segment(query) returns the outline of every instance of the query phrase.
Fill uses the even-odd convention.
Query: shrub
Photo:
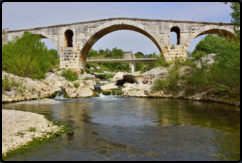
[[[29,32],[25,31],[23,35],[20,37],[14,37],[13,40],[8,43],[9,44],[2,45],[2,70],[4,70],[12,74],[19,75],[17,76],[24,77],[29,77],[33,79],[40,79],[45,77],[45,73],[51,68],[51,65],[55,64],[57,56],[55,56],[55,50],[48,50],[46,46],[45,47],[45,43],[41,42],[41,38],[42,37],[33,35]]]
[[[100,69],[95,69],[94,71],[98,73],[102,73],[104,71]]]
[[[176,92],[180,91],[179,90],[178,81],[180,77],[179,76],[179,71],[174,68],[172,69],[168,72],[168,75],[167,80],[169,84],[168,85],[168,90]]]
[[[61,76],[65,77],[66,80],[70,81],[74,81],[78,79],[78,73],[76,72],[74,72],[69,69],[68,70],[64,70],[61,74]]]
[[[185,93],[186,97],[188,95],[193,95],[195,93],[195,89],[190,87],[189,87],[185,89]]]
[[[153,93],[158,91],[165,90],[168,85],[167,81],[165,80],[160,79],[156,79],[154,82],[154,83],[151,88],[151,93]]]
[[[76,83],[73,83],[75,88],[77,88],[81,85],[80,84],[79,82],[74,82]]]
[[[30,127],[28,130],[28,131],[33,132],[37,131],[36,130],[36,127]]]
[[[86,67],[86,71],[89,75],[91,73],[89,68]]]
[[[82,80],[89,80],[89,78],[87,77]]]
[[[114,77],[116,75],[114,74],[97,74],[97,78],[103,79],[107,79],[107,80]]]
[[[198,89],[202,89],[206,88],[206,87],[209,83],[209,73],[208,69],[209,67],[207,65],[203,64],[201,64],[201,68],[197,67],[196,67],[192,69],[191,70],[191,75],[189,77],[185,77],[185,81],[190,85],[190,84],[195,86],[198,91]]]
[[[85,72],[81,67],[81,74],[83,74]]]
[[[11,91],[12,88],[14,90],[21,93],[22,95],[23,93],[26,89],[26,88],[23,84],[23,79],[19,79],[19,81],[14,80],[13,78],[11,79],[10,79],[5,75],[3,79],[2,80],[2,92],[3,90],[7,91]]]
[[[86,63],[86,68],[90,69],[90,64],[88,63]]]

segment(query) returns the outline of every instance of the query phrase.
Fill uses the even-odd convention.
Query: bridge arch
[[[84,65],[85,65],[88,53],[91,48],[99,39],[108,34],[115,31],[122,30],[129,30],[137,32],[142,34],[149,38],[152,42],[156,45],[160,52],[162,52],[162,49],[159,43],[159,40],[155,37],[153,33],[148,30],[141,24],[139,24],[135,22],[131,22],[127,23],[127,19],[124,23],[110,22],[104,24],[100,26],[96,30],[92,31],[92,35],[87,38],[85,43],[81,51],[80,63],[81,61],[83,66]]]
[[[68,47],[73,47],[73,39],[74,33],[71,29],[67,29],[64,33],[65,37],[65,46]]]
[[[205,28],[202,28],[198,30],[190,36],[188,41],[187,42],[189,46],[190,44],[196,37],[201,36],[205,34],[218,34],[216,35],[222,36],[222,35],[226,37],[233,38],[234,38],[235,33],[234,30],[228,27],[222,27],[218,28],[208,29],[204,27]]]
[[[180,45],[180,41],[181,37],[180,32],[180,28],[177,26],[173,26],[170,30],[170,32],[175,32],[177,37],[177,44],[175,45]],[[171,37],[170,36],[170,38],[171,38]]]

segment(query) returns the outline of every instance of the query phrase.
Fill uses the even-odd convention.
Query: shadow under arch
[[[162,50],[158,43],[153,36],[152,36],[147,32],[142,29],[139,28],[135,26],[123,24],[118,24],[120,25],[113,25],[106,28],[102,29],[101,30],[97,32],[93,35],[91,37],[84,46],[81,52],[81,56],[82,64],[86,65],[85,64],[85,62],[87,58],[88,53],[91,48],[99,39],[108,34],[115,31],[122,30],[129,30],[137,32],[142,34],[149,38],[152,42],[156,45],[160,52],[162,52]],[[164,55],[163,58],[164,60]]]

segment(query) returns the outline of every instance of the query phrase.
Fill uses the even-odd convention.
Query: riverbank
[[[53,123],[49,121],[42,115],[34,113],[15,110],[2,110],[2,155],[5,156],[9,152],[19,148],[24,145],[38,138],[48,138],[54,135],[52,133],[58,132],[62,130],[63,126],[58,127],[57,125],[53,125]]]

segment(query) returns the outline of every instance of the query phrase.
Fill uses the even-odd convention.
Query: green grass
[[[109,79],[114,77],[116,75],[114,74],[97,74],[97,78],[104,79]]]
[[[73,81],[78,80],[78,73],[76,72],[74,72],[69,69],[68,70],[64,70],[61,74],[61,76],[65,77],[65,79],[69,81]]]
[[[19,79],[18,82],[16,79],[10,78],[5,75],[3,79],[2,80],[2,92],[3,90],[6,91],[11,91],[12,89],[23,94],[26,89],[26,88],[23,84],[23,79]]]
[[[165,80],[160,79],[156,79],[154,82],[154,83],[151,88],[151,93],[157,92],[158,91],[165,90],[167,88],[168,84],[169,83]]]
[[[80,84],[79,82],[74,82],[76,83],[73,83],[75,88],[77,88],[81,85]]]
[[[30,127],[28,130],[28,131],[33,132],[37,131],[36,130],[36,127]]]

